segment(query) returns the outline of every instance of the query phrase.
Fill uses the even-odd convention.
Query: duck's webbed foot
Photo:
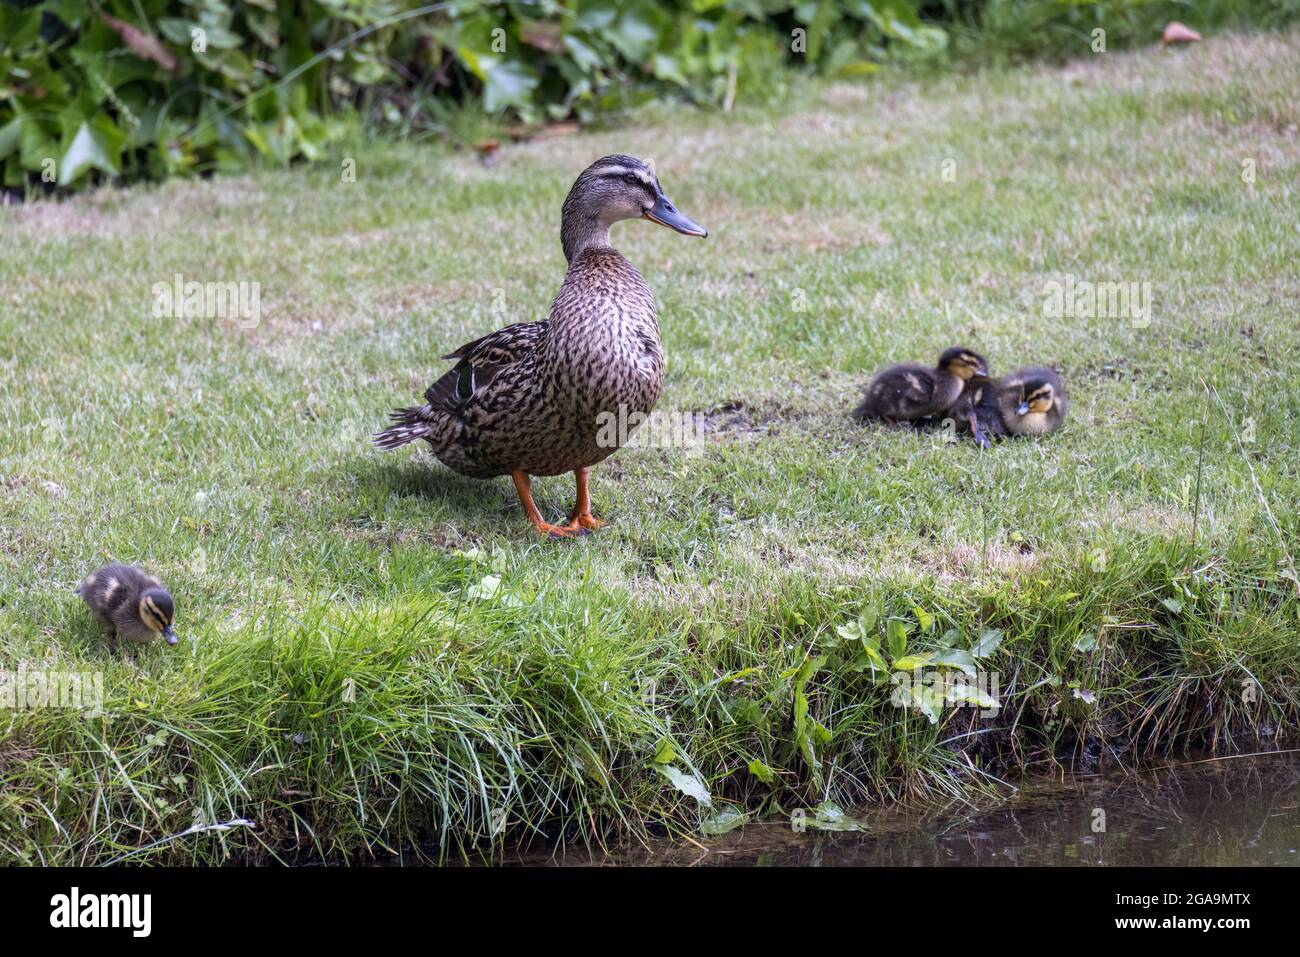
[[[547,538],[566,538],[573,537],[577,534],[585,534],[585,528],[555,525],[545,522],[533,499],[531,492],[531,479],[527,472],[520,470],[513,470],[512,477],[526,516],[538,534]]]

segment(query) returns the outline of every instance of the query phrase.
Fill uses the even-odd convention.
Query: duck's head
[[[1056,395],[1054,383],[1045,377],[1029,377],[1022,384],[1019,404],[1016,410],[1016,414],[1022,416],[1032,413],[1045,413],[1052,409],[1056,399]]]
[[[974,375],[988,376],[987,364],[983,357],[971,350],[963,347],[953,347],[945,350],[940,356],[938,367],[967,381]]]
[[[629,155],[613,154],[597,160],[580,175],[570,190],[563,207],[562,236],[566,257],[571,261],[580,251],[595,240],[608,243],[608,232],[613,223],[624,220],[644,218],[689,236],[706,237],[708,230],[680,212],[663,191],[652,165]]]
[[[154,587],[146,590],[141,594],[138,606],[139,616],[144,625],[152,631],[160,633],[170,646],[177,644],[178,639],[172,627],[175,611],[172,596],[163,588]]]

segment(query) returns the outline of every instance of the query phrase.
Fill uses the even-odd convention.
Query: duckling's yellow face
[[[985,360],[980,356],[972,351],[959,347],[955,347],[944,351],[940,358],[940,367],[964,380],[968,380],[976,375],[987,375],[987,366]]]
[[[1052,409],[1055,399],[1054,390],[1052,385],[1046,383],[1036,386],[1028,387],[1020,405],[1017,410],[1018,415],[1025,415],[1033,413],[1046,413]]]
[[[138,606],[138,614],[144,625],[151,630],[162,634],[169,644],[176,644],[178,640],[172,628],[174,617],[174,603],[169,593],[162,588],[151,588],[142,593]]]

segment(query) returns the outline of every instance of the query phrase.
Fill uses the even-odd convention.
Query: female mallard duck
[[[968,380],[961,395],[949,412],[959,430],[968,430],[977,444],[982,448],[988,448],[991,439],[1008,436],[999,407],[1000,383],[995,379],[982,375],[975,375]]]
[[[983,358],[971,350],[961,347],[952,347],[943,352],[936,367],[932,368],[916,363],[904,363],[889,367],[877,374],[867,386],[862,401],[852,414],[859,421],[879,419],[890,425],[897,421],[913,421],[939,414],[949,409],[961,395],[965,382],[975,375],[987,375],[987,364]]]
[[[652,168],[630,155],[609,155],[595,162],[577,178],[562,207],[561,241],[569,267],[547,320],[515,324],[473,341],[444,357],[459,362],[425,391],[425,405],[396,410],[391,417],[397,422],[374,437],[378,448],[393,449],[420,438],[427,440],[440,461],[460,474],[479,479],[511,474],[527,518],[542,535],[569,536],[602,526],[589,510],[588,471],[626,441],[629,428],[608,429],[610,421],[635,427],[653,410],[662,388],[664,366],[653,294],[637,269],[610,245],[610,225],[621,220],[644,218],[691,236],[707,237],[707,230],[678,211],[663,191]],[[549,476],[574,471],[578,496],[565,526],[545,523],[531,495],[531,475]]]
[[[1028,367],[1013,372],[1002,378],[998,392],[998,404],[1002,421],[1012,435],[1042,435],[1057,429],[1066,418],[1067,400],[1060,377],[1052,369],[1044,367]]]
[[[147,643],[162,637],[170,645],[176,645],[178,640],[172,627],[175,612],[172,596],[157,578],[134,566],[111,564],[96,570],[81,582],[77,590],[110,637],[120,637],[132,642]]]

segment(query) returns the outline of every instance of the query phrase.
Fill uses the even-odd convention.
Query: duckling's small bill
[[[175,605],[171,594],[156,577],[135,566],[111,564],[98,569],[83,580],[77,590],[109,638],[118,638],[137,643],[150,643],[162,638],[169,645],[177,645],[178,638],[174,630]]]

